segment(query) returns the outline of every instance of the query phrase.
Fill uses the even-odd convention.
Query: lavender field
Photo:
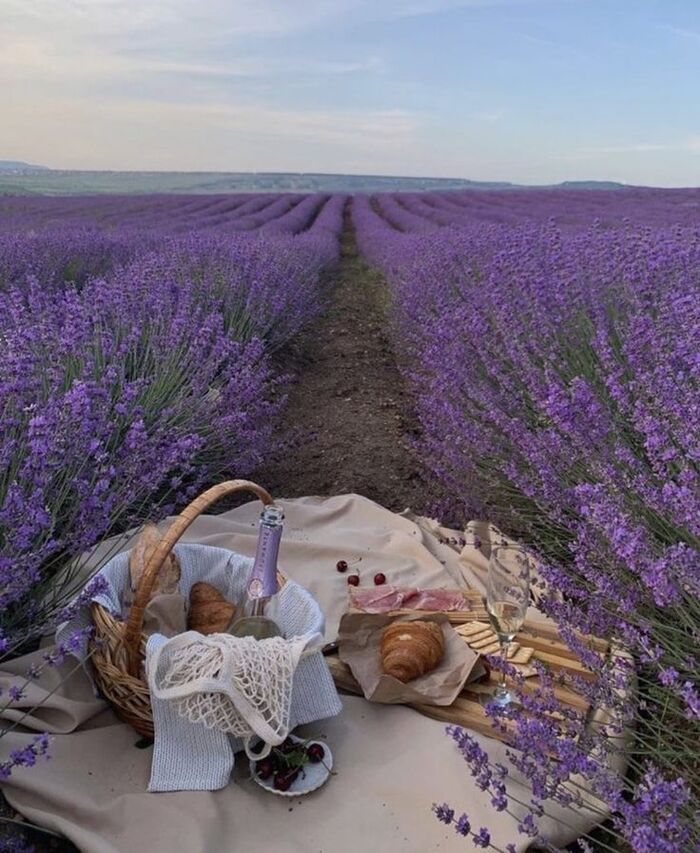
[[[593,673],[575,686],[595,705],[611,709],[599,727],[559,703],[557,675],[543,675],[541,689],[524,691],[519,707],[493,708],[494,724],[513,726],[513,764],[530,779],[534,796],[520,831],[537,841],[539,820],[551,807],[581,808],[584,782],[613,814],[594,849],[684,853],[698,848],[700,697],[698,693],[700,594],[700,190],[504,190],[358,195],[0,197],[0,412],[0,649],[13,656],[64,619],[77,588],[78,558],[109,535],[171,512],[217,477],[249,475],[279,455],[278,426],[295,427],[285,420],[286,351],[302,342],[331,299],[343,240],[385,276],[387,325],[415,418],[414,457],[433,493],[416,511],[436,511],[456,526],[483,517],[534,548],[539,560],[538,606],[561,624],[566,640]],[[453,735],[481,789],[490,793],[495,813],[509,808],[503,773],[467,732],[455,729]],[[486,847],[461,810],[469,803],[437,805],[437,817]],[[595,653],[581,634],[609,638],[617,651],[612,657]],[[616,771],[624,731],[630,771]]]
[[[594,704],[614,709],[600,730],[585,729],[583,716],[564,712],[556,699],[557,678],[535,694],[523,693],[520,710],[491,709],[496,722],[514,725],[514,763],[531,781],[534,797],[520,831],[538,840],[538,819],[554,804],[582,808],[579,784],[585,779],[615,816],[609,831],[596,839],[596,849],[617,849],[620,837],[637,852],[698,850],[700,699],[698,692],[698,628],[700,616],[700,191],[631,190],[611,193],[498,192],[389,196],[356,199],[353,211],[358,243],[367,257],[385,271],[392,294],[395,346],[414,397],[420,428],[418,451],[442,491],[442,514],[459,520],[484,517],[537,548],[541,573],[538,606],[555,618],[596,678],[578,685]],[[495,810],[507,809],[503,772],[463,729],[452,732],[479,786],[491,793]],[[626,779],[610,770],[617,749],[609,737],[631,729],[630,770]],[[575,631],[611,638],[626,657],[609,659],[592,651]],[[436,807],[437,817],[460,831],[470,823],[447,805]],[[641,699],[637,704],[622,697],[635,668]],[[556,737],[561,720],[546,722],[554,709],[565,718],[566,739]]]
[[[76,568],[64,571],[70,561],[106,537],[156,514],[168,514],[212,480],[227,473],[247,476],[274,451],[273,428],[285,401],[279,386],[283,371],[276,356],[323,309],[324,271],[337,260],[344,199],[341,195],[225,198],[72,199],[16,198],[0,202],[0,330],[4,356],[0,373],[0,409],[3,419],[0,454],[0,576],[3,650],[17,651],[63,616],[62,608],[74,594]]]

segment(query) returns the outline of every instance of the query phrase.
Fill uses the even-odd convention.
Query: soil
[[[359,493],[397,512],[409,507],[419,510],[425,502],[425,487],[410,443],[418,428],[411,415],[410,397],[399,371],[391,345],[387,314],[387,284],[379,273],[366,265],[359,256],[352,229],[347,222],[342,237],[340,262],[328,282],[329,306],[301,338],[298,361],[294,366],[298,379],[290,389],[279,439],[288,438],[290,424],[296,433],[292,446],[280,458],[255,472],[252,478],[279,497]]]

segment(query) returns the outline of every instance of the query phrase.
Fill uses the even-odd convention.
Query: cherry
[[[287,791],[292,784],[296,779],[298,775],[298,769],[290,773],[280,772],[275,775],[273,782],[274,788],[281,791]]]
[[[386,577],[384,573],[380,572],[381,573],[377,573],[374,577],[374,584],[377,585],[382,585],[386,583]]]
[[[272,774],[274,770],[273,761],[269,758],[260,760],[256,764],[256,772],[259,777],[264,780],[269,778]]]
[[[347,577],[347,583],[354,586],[358,586],[359,584],[360,579],[358,574],[354,574]]]
[[[306,751],[309,761],[313,763],[318,763],[322,761],[325,755],[325,751],[322,745],[318,743],[313,743],[308,746]]]
[[[336,565],[337,571],[342,573],[346,572],[348,568],[348,563],[344,560],[339,560]]]

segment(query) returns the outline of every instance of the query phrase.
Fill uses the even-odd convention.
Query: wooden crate
[[[508,733],[496,729],[484,709],[500,677],[499,673],[494,671],[487,680],[467,684],[453,703],[448,706],[438,706],[419,703],[409,703],[410,707],[431,718],[465,727],[481,734],[507,741]],[[553,674],[571,674],[587,678],[593,677],[573,651],[562,642],[554,626],[527,620],[515,640],[521,645],[534,649],[533,660],[538,660],[545,664]],[[346,664],[335,653],[326,658],[337,687],[350,693],[362,695],[362,690]],[[472,606],[470,610],[449,612],[445,614],[453,625],[474,621],[488,621],[481,595],[470,589],[468,600]],[[584,696],[564,685],[554,687],[556,698],[565,706],[585,716],[590,711],[589,704]],[[588,646],[600,654],[608,653],[608,643],[598,638],[586,637]],[[526,678],[524,690],[536,690],[541,680],[536,677]],[[415,611],[394,611],[391,615],[400,615]]]

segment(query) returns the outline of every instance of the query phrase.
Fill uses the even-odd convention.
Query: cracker
[[[481,641],[491,639],[493,636],[492,632],[487,631],[480,634],[471,636],[460,635],[468,644],[472,645]]]
[[[493,632],[489,629],[476,634],[465,637],[466,641],[470,643],[478,642],[486,638],[493,636]]]
[[[534,653],[534,649],[525,647],[520,647],[516,654],[509,661],[514,664],[519,664],[523,665],[528,663],[532,657]]]
[[[491,635],[479,640],[475,642],[468,642],[473,648],[479,650],[487,646],[491,646],[494,642],[498,642],[498,638],[493,633]]]
[[[465,623],[456,627],[457,631],[464,636],[470,637],[479,635],[486,631],[492,630],[484,623],[472,622],[470,623]]]

